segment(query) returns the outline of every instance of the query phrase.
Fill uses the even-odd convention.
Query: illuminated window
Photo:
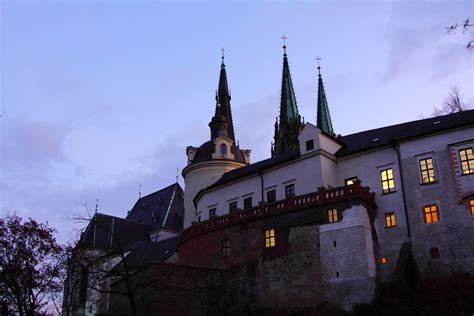
[[[276,191],[274,190],[269,190],[271,191],[267,191],[267,202],[275,202],[276,200]]]
[[[230,243],[229,239],[223,239],[225,240],[221,240],[221,257],[228,257],[230,254]]]
[[[314,148],[314,144],[313,140],[310,140],[306,141],[306,149],[307,151],[315,149]]]
[[[421,159],[419,162],[420,169],[422,182],[423,184],[427,184],[436,182],[435,172],[434,168],[433,159],[431,158],[427,158],[425,159]]]
[[[381,257],[381,263],[383,264],[387,264],[388,262],[388,261],[386,257]]]
[[[386,228],[396,227],[396,221],[395,214],[393,213],[386,213],[385,216],[385,220]]]
[[[395,187],[393,173],[393,171],[390,167],[390,169],[386,169],[381,171],[380,173],[383,193],[386,193],[395,192]]]
[[[333,208],[334,209],[329,209],[327,212],[328,222],[330,223],[337,222],[338,220],[338,216],[337,209]]]
[[[350,177],[352,178],[345,179],[345,183],[346,187],[347,185],[351,185],[354,184],[355,181],[358,180],[358,177]]]
[[[273,228],[265,230],[265,248],[268,248],[275,247],[275,230]]]
[[[424,219],[426,223],[435,223],[439,221],[439,214],[438,207],[435,205],[424,206]]]
[[[220,152],[221,156],[226,156],[227,152],[227,148],[226,144],[221,144],[220,147]]]
[[[247,209],[252,207],[252,197],[247,197],[249,198],[245,198],[244,201],[244,209]]]
[[[285,194],[286,198],[293,197],[295,194],[295,188],[294,184],[290,184],[290,185],[285,186]]]
[[[459,155],[461,164],[461,168],[462,172],[463,175],[468,174],[473,174],[474,172],[474,158],[473,149],[471,148],[467,148],[459,151]]]
[[[215,217],[216,215],[216,208],[211,208],[213,209],[209,209],[209,218]]]
[[[471,216],[474,216],[474,199],[470,199],[472,200],[469,200],[469,207]]]

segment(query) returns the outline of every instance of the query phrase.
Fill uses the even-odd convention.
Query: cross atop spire
[[[221,48],[221,53],[222,65],[224,65],[225,67],[224,61],[225,49],[223,48]]]
[[[286,40],[289,38],[284,34],[280,37],[283,41],[283,46],[285,56],[286,54],[286,50],[287,46],[286,45]]]

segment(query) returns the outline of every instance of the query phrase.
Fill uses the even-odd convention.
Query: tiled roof
[[[143,197],[138,200],[126,218],[126,219],[144,223],[151,225],[156,229],[161,228],[165,228],[173,230],[178,230],[182,229],[182,221],[184,210],[183,191],[179,184],[175,183],[167,187]]]
[[[335,154],[339,157],[375,148],[414,137],[418,137],[433,133],[437,133],[456,128],[468,126],[474,126],[474,110],[470,110],[452,114],[425,119],[394,125],[343,136],[338,139],[346,145]]]

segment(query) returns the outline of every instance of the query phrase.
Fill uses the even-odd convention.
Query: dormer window
[[[227,145],[225,144],[221,144],[220,147],[220,153],[222,157],[225,157],[227,154]]]
[[[306,142],[306,150],[309,151],[314,149],[314,143],[312,139],[307,141]]]

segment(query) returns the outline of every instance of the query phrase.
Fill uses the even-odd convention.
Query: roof
[[[149,232],[154,229],[151,225],[100,213],[95,213],[88,225],[79,242],[79,246],[83,247],[99,249],[111,249],[115,251],[119,251],[129,243],[135,241],[149,239]]]
[[[433,133],[439,133],[451,129],[474,125],[474,110],[469,110],[452,114],[425,119],[379,128],[348,135],[338,138],[344,145],[335,155],[339,157],[387,145],[396,142]]]
[[[163,228],[178,231],[182,229],[183,225],[184,203],[183,198],[183,190],[177,182],[167,187],[138,199],[134,206],[127,216],[126,219],[144,223],[151,225],[154,229]]]
[[[177,246],[178,237],[174,237],[156,243],[148,241],[139,241],[130,245],[131,246],[127,249],[131,252],[126,256],[125,261],[129,268],[134,268],[145,267],[153,263],[160,262],[164,261],[170,257],[176,252]],[[118,271],[123,270],[123,263],[119,263],[118,265],[112,269]]]
[[[194,157],[191,163],[195,163],[209,161],[213,160],[212,155],[214,153],[215,147],[213,142],[211,141],[207,141],[198,148]],[[242,152],[234,143],[231,147],[231,151],[234,156],[234,160],[238,162],[245,163],[246,163],[244,156]]]

